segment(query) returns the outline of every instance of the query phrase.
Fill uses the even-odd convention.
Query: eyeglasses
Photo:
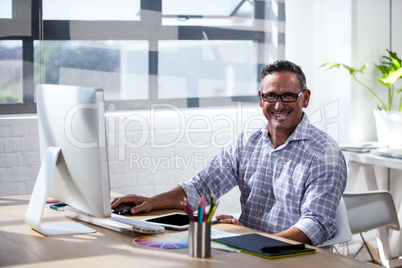
[[[288,103],[295,102],[299,96],[303,94],[304,91],[301,91],[297,94],[287,93],[280,95],[275,94],[271,93],[261,94],[261,97],[264,102],[273,103],[277,101],[279,97],[281,98],[282,102]]]

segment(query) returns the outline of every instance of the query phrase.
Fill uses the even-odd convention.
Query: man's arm
[[[288,229],[276,234],[277,236],[293,240],[298,242],[307,244],[311,245],[312,244],[310,240],[302,231],[295,227],[292,227]]]
[[[298,242],[307,244],[311,245],[312,244],[309,238],[302,231],[295,227],[292,227],[288,229],[276,234],[277,236],[293,240]],[[240,225],[244,225],[237,220],[237,219],[230,215],[216,215],[216,219],[221,223],[226,223],[231,224]]]
[[[301,218],[293,226],[301,231],[308,236],[312,244],[316,246],[333,237],[336,231],[336,213],[339,205],[339,201],[345,189],[347,180],[347,171],[346,164],[342,152],[334,144],[330,139],[325,147],[326,147],[311,164],[310,176],[306,183],[308,186],[305,190],[301,208]]]
[[[182,208],[180,203],[183,201],[186,196],[185,192],[179,184],[171,190],[154,196],[149,198],[141,196],[133,195],[128,195],[116,198],[112,201],[111,206],[112,209],[117,209],[125,207],[131,207],[131,214],[135,214],[141,212],[147,212],[152,210],[167,209],[171,209],[175,208],[180,209]]]

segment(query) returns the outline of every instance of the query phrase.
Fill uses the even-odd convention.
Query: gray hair
[[[299,82],[301,91],[304,91],[308,89],[305,75],[302,70],[301,67],[287,60],[279,60],[267,65],[262,69],[261,74],[261,82],[265,77],[266,76],[275,73],[285,72],[289,72],[294,73],[297,75]],[[262,90],[262,86],[261,84],[261,88]]]

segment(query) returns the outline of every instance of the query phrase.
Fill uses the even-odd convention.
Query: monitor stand
[[[81,234],[97,232],[96,230],[79,223],[73,222],[69,222],[53,224],[42,224],[42,217],[46,202],[49,187],[57,160],[60,154],[62,153],[60,148],[49,146],[41,165],[39,172],[27,210],[26,212],[25,219],[26,224],[35,230],[47,236],[62,235]]]

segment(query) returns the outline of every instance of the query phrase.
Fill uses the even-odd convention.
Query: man
[[[115,199],[112,203],[112,209],[130,205],[132,214],[142,211],[170,208],[181,208],[180,203],[186,196],[194,210],[202,194],[207,197],[214,195],[219,198],[234,187],[239,185],[242,214],[238,220],[229,215],[217,215],[218,222],[238,224],[242,224],[248,227],[304,243],[318,245],[334,236],[336,230],[335,218],[340,199],[346,185],[346,166],[344,158],[336,142],[325,133],[309,123],[307,116],[301,109],[308,107],[311,91],[307,89],[305,76],[300,67],[290,61],[277,61],[264,67],[261,74],[261,88],[259,92],[259,104],[269,124],[256,131],[242,133],[236,140],[224,147],[205,169],[189,181],[181,183],[169,191],[150,198],[133,195],[129,195]]]

